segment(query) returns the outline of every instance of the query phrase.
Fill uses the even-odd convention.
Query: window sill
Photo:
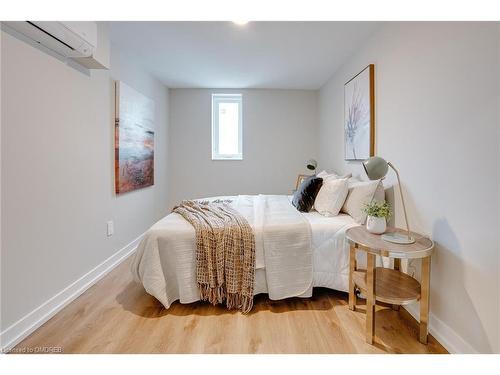
[[[218,157],[212,157],[212,161],[241,161],[244,159],[241,157],[234,157],[230,158]]]

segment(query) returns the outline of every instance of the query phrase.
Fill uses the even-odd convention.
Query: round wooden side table
[[[349,298],[349,309],[354,310],[356,303],[355,289],[356,285],[366,296],[366,342],[373,345],[373,340],[375,324],[375,307],[376,301],[392,304],[396,309],[401,305],[405,305],[420,300],[420,329],[419,342],[427,344],[429,310],[430,274],[431,255],[434,247],[433,241],[417,233],[411,233],[416,240],[414,244],[397,244],[382,240],[381,236],[368,232],[364,226],[352,227],[346,231],[346,237],[350,245]],[[421,282],[400,271],[400,259],[415,259],[422,258]],[[375,267],[375,260],[377,255],[394,259],[394,269]],[[367,255],[367,270],[357,269],[356,260],[356,250],[366,251]],[[406,231],[396,228],[388,228],[386,232],[395,232],[406,233]]]

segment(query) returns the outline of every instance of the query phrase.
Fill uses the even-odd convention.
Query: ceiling
[[[242,26],[229,22],[111,22],[111,41],[114,47],[118,47],[167,86],[173,88],[264,88],[291,89],[319,89],[341,64],[377,29],[381,26],[382,22],[250,22]]]

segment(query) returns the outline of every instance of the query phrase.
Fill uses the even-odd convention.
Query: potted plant
[[[379,202],[373,201],[364,205],[363,212],[367,214],[366,229],[370,232],[376,234],[381,234],[385,232],[386,228],[386,221],[390,218],[391,214],[391,209],[390,205],[386,202]]]

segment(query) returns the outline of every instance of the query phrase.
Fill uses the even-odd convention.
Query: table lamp
[[[386,176],[389,167],[393,169],[397,177],[399,188],[404,214],[407,232],[406,235],[399,233],[386,233],[381,236],[382,239],[389,242],[401,244],[411,244],[415,242],[415,240],[411,235],[410,228],[408,222],[404,199],[400,181],[399,173],[392,163],[387,161],[380,157],[375,156],[363,162],[363,166],[367,175],[370,180],[375,180],[383,178]]]
[[[317,161],[315,159],[312,159],[308,160],[306,165],[307,169],[312,170],[314,174],[315,169],[316,171],[317,165]]]

